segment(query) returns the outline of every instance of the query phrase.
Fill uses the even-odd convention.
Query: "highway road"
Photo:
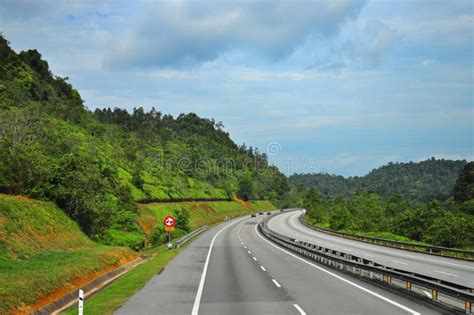
[[[118,310],[116,314],[353,314],[436,314],[437,310],[423,305],[389,291],[297,256],[271,243],[256,231],[256,223],[265,216],[257,216],[257,218],[242,218],[224,223],[210,230],[196,239],[169,263],[165,270],[151,279],[144,288],[131,298]],[[269,220],[274,225],[283,226],[279,215]],[[289,215],[284,214],[284,223]]]
[[[396,269],[412,272],[474,288],[474,262],[465,261],[396,249],[347,239],[316,231],[303,225],[298,218],[302,213],[299,211],[292,211],[276,216],[269,221],[268,225],[271,230],[296,239],[351,254],[359,256]]]

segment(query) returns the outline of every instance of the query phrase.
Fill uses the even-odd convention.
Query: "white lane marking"
[[[257,261],[256,257],[252,257],[254,261]]]
[[[302,308],[297,304],[293,304],[294,307],[298,310],[301,315],[306,315],[306,314]]]
[[[316,265],[306,260],[301,258],[290,252],[274,244],[265,238],[258,232],[257,227],[260,221],[255,226],[255,230],[258,236],[263,240],[274,247],[299,260],[309,265],[330,275],[344,282],[361,290],[389,303],[410,313],[414,315],[419,315],[421,314],[405,306],[394,301],[379,294],[359,285],[340,276],[334,273]]]
[[[261,271],[266,271],[266,269],[262,266],[259,267],[263,270]]]
[[[244,244],[244,249],[248,249],[247,248]]]
[[[364,248],[382,253],[386,253],[392,255],[403,256],[411,258],[415,260],[423,260],[437,263],[438,264],[444,264],[456,266],[474,270],[474,267],[467,266],[449,262],[447,262],[431,259],[415,256],[396,252],[392,251],[388,251],[372,247],[365,246],[361,244],[348,244],[350,243],[343,240],[339,239],[338,241],[347,245],[351,245],[360,248]],[[314,233],[309,232],[297,227],[293,222],[293,218],[297,216],[296,215],[289,218],[292,226],[293,227],[301,232],[300,233],[312,235],[314,236]],[[330,241],[330,238],[323,236],[325,237],[318,237],[326,241]],[[304,228],[309,229],[309,228],[303,226]]]
[[[251,254],[251,251],[248,251],[248,254]]]
[[[441,271],[434,270],[434,272],[435,272],[447,275],[453,277],[458,277],[458,275],[453,274]]]
[[[241,241],[241,245],[244,245],[243,241],[242,243]]]
[[[213,245],[218,235],[226,229],[238,222],[242,221],[243,220],[239,220],[231,223],[224,227],[215,234],[211,241],[208,253],[203,270],[199,285],[193,306],[192,313],[192,315],[198,315],[199,308],[202,294],[206,276]]]
[[[432,299],[432,295],[428,292],[424,290],[421,291],[429,298]]]
[[[273,283],[279,288],[281,288],[281,285],[274,279],[272,279]]]
[[[372,257],[374,257],[374,255],[366,254],[365,255],[365,256]]]
[[[403,265],[407,265],[409,264],[400,261],[394,260],[393,259],[393,263],[401,264]]]

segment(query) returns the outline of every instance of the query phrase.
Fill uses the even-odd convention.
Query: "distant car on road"
[[[259,212],[259,215],[263,215],[265,213],[263,212]]]
[[[253,213],[252,212],[251,217],[256,217],[256,215],[257,214]]]
[[[269,212],[267,212],[267,215],[271,215],[272,214],[269,210]]]

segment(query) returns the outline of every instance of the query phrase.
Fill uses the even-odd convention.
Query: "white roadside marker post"
[[[82,289],[79,290],[78,308],[78,315],[83,315],[83,307],[84,297],[84,293]]]

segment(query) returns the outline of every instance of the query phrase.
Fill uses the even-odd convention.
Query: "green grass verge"
[[[171,250],[166,249],[165,244],[152,250],[158,254],[154,258],[138,266],[127,273],[89,299],[86,299],[84,306],[84,314],[111,314],[116,310],[130,297],[137,292],[162,268],[166,266],[169,261],[185,248],[187,244],[185,246]],[[76,306],[60,314],[66,314],[75,315],[78,311]]]

